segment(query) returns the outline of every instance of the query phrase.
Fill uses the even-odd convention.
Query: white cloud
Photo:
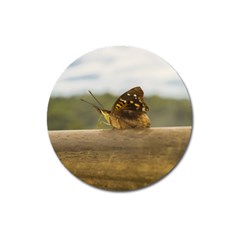
[[[187,92],[183,83],[179,76],[173,68],[160,57],[147,51],[141,49],[129,47],[113,47],[96,50],[78,59],[66,69],[66,70],[59,79],[54,88],[52,94],[67,96],[85,93],[89,89],[96,93],[111,92],[115,94],[120,94],[135,86],[141,86],[146,94],[147,95],[156,94],[167,97],[174,97],[179,98],[184,97],[188,97]],[[75,79],[71,81],[70,79]],[[175,84],[170,83],[175,82]]]

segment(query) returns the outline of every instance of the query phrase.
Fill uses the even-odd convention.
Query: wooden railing
[[[192,127],[165,127],[163,128],[137,129],[123,130],[83,130],[61,131],[49,131],[50,140],[57,155],[60,160],[67,169],[78,178],[89,184],[99,188],[116,191],[121,191],[132,190],[144,187],[157,181],[162,178],[173,169],[182,157],[188,145],[190,139]]]

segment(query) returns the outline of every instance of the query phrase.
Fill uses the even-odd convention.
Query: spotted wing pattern
[[[119,97],[113,106],[110,114],[111,124],[114,128],[122,129],[129,128],[143,128],[150,127],[150,121],[146,113],[149,109],[143,99],[143,94],[144,96],[143,90],[139,87],[135,87],[126,92]]]
[[[146,104],[143,99],[143,94],[144,96],[143,90],[139,87],[135,87],[126,92],[119,97],[113,106],[112,111],[111,109],[112,114],[116,115],[120,114],[121,116],[121,112],[124,111],[131,110],[137,112],[145,112],[149,110],[148,106]]]

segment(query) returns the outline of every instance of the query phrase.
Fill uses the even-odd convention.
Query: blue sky
[[[136,86],[141,86],[146,96],[157,95],[164,97],[179,98],[189,98],[188,94],[184,84],[177,72],[166,62],[160,57],[152,53],[142,49],[131,47],[109,47],[96,50],[85,55],[79,58],[71,64],[69,66],[59,78],[52,92],[52,96],[71,96],[84,94],[91,90],[94,94],[99,94],[107,92],[117,95],[119,95]]]

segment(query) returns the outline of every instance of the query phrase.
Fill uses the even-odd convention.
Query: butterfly
[[[91,103],[84,100],[85,99],[79,99],[91,105],[96,108],[98,112],[102,114],[106,120],[108,124],[112,125],[113,128],[119,129],[142,128],[150,128],[150,119],[146,113],[149,109],[149,108],[144,101],[143,98],[144,93],[140,86],[131,89],[126,92],[119,97],[114,104],[111,110],[106,110],[93,94],[89,90],[89,92],[95,100],[101,107],[101,108]]]

